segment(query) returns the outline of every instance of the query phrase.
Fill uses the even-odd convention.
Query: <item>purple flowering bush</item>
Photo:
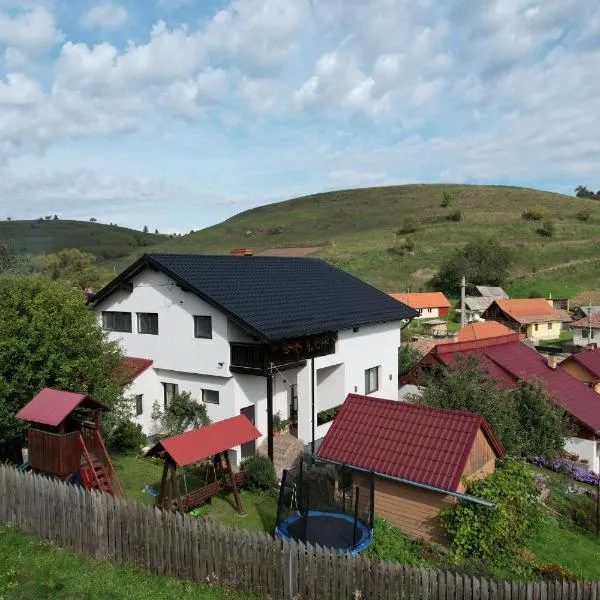
[[[576,481],[589,484],[596,486],[600,485],[600,476],[565,459],[557,458],[552,461],[540,456],[531,456],[526,459],[533,465],[551,470],[555,472],[559,472],[564,473],[571,478]]]

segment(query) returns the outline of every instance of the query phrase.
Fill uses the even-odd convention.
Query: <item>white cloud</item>
[[[122,26],[127,22],[128,16],[127,10],[123,6],[115,4],[111,2],[104,2],[91,8],[82,18],[81,23],[84,28],[116,28]]]
[[[17,13],[13,18],[5,13],[0,12],[0,43],[28,53],[38,54],[47,50],[64,39],[64,34],[56,27],[53,15],[45,7],[38,7],[31,10]]]
[[[44,95],[38,83],[18,73],[9,73],[6,77],[6,83],[0,80],[0,105],[4,106],[9,105],[24,106],[38,104],[43,100]]]

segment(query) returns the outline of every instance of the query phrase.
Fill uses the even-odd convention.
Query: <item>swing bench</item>
[[[243,414],[157,442],[146,454],[147,457],[157,457],[164,460],[164,464],[160,488],[155,505],[160,508],[175,509],[186,512],[206,502],[223,491],[233,492],[238,512],[243,515],[243,508],[238,490],[244,483],[246,475],[242,472],[233,473],[228,452],[231,448],[256,440],[262,435]],[[213,480],[209,482],[210,466],[206,468],[205,485],[191,492],[187,492],[187,481],[183,473],[185,494],[181,494],[179,483],[178,468],[204,462],[211,458]]]

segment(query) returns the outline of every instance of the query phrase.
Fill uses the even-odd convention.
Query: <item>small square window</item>
[[[581,333],[582,338],[588,338],[589,331],[587,330],[589,329],[583,329],[582,328]]]
[[[552,329],[552,325],[553,325],[550,321],[548,324],[548,329],[550,330]]]
[[[143,414],[143,394],[139,394],[135,396],[135,412],[136,416],[139,416]]]
[[[219,391],[206,389],[202,389],[202,397],[203,403],[214,404],[219,404]]]
[[[164,408],[166,409],[172,401],[175,396],[179,393],[179,389],[178,384],[163,382],[163,387],[164,399],[163,397]]]
[[[540,326],[536,323],[534,326],[534,330],[537,331],[538,331],[539,327]]]
[[[158,335],[158,313],[137,313],[138,321],[138,333],[143,334]]]
[[[212,318],[209,316],[194,316],[194,334],[195,338],[199,338],[212,339]]]
[[[365,394],[369,394],[378,390],[379,388],[379,367],[374,367],[369,369],[365,370]]]

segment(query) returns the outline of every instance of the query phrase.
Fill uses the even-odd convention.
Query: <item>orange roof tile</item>
[[[450,303],[442,292],[421,292],[417,293],[400,293],[390,294],[391,297],[415,309],[430,308],[435,308],[450,307]]]
[[[563,316],[555,309],[543,298],[534,298],[532,299],[506,299],[496,300],[495,303],[508,315],[516,321],[522,323],[528,323],[538,321],[561,321]]]
[[[468,325],[459,331],[457,341],[460,342],[498,337],[514,333],[511,329],[495,321],[485,321],[487,322],[473,323]]]

